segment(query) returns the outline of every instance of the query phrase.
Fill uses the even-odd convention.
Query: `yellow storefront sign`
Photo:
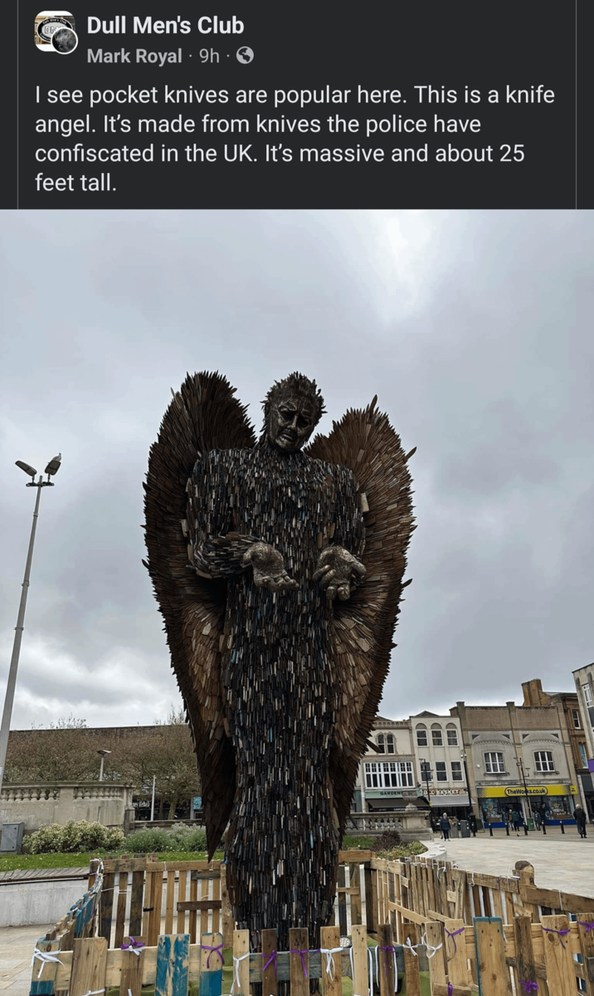
[[[528,794],[530,796],[564,796],[569,794],[573,795],[577,794],[577,789],[575,785],[550,784],[545,786],[527,786],[527,787],[511,785],[512,786],[478,787],[478,794],[482,797],[490,798],[503,797],[524,797]]]

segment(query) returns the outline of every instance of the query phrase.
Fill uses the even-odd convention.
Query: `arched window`
[[[431,730],[432,738],[432,746],[443,746],[443,732],[441,726],[437,724],[432,724]]]
[[[428,744],[427,729],[425,725],[419,724],[416,728],[416,741],[418,746],[426,747]]]
[[[377,745],[380,751],[383,753],[385,752],[385,738],[383,733],[377,733]]]
[[[447,740],[448,746],[458,746],[458,735],[456,727],[452,724],[448,724],[446,728]]]
[[[386,738],[386,753],[391,754],[395,754],[395,744],[394,735],[391,733],[387,733]]]

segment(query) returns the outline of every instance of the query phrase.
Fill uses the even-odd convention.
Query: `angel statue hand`
[[[254,584],[258,587],[265,587],[272,591],[278,591],[298,588],[298,583],[289,577],[285,569],[283,557],[273,546],[263,542],[258,542],[251,545],[242,558],[243,566],[252,566]]]
[[[338,546],[325,548],[319,557],[316,571],[313,575],[313,579],[319,581],[321,585],[326,591],[326,595],[329,600],[337,599],[345,601],[351,596],[351,584],[354,577],[363,578],[367,572],[364,565],[346,549]]]

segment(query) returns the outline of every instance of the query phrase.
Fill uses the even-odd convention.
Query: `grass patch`
[[[103,853],[99,851],[80,853],[65,853],[55,852],[29,855],[25,854],[0,856],[0,872],[20,870],[88,867],[91,859],[99,857],[108,857],[113,858],[124,857],[135,859],[143,856],[124,851],[118,852]],[[154,859],[162,861],[186,861],[207,860],[206,852],[176,852],[172,851],[155,854]],[[216,852],[214,858],[222,860],[223,852]]]

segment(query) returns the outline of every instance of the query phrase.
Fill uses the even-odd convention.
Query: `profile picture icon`
[[[55,11],[45,10],[36,15],[34,26],[34,38],[35,44],[39,51],[68,55],[78,47],[78,38],[75,28],[75,21],[73,16],[70,12],[61,10]]]

